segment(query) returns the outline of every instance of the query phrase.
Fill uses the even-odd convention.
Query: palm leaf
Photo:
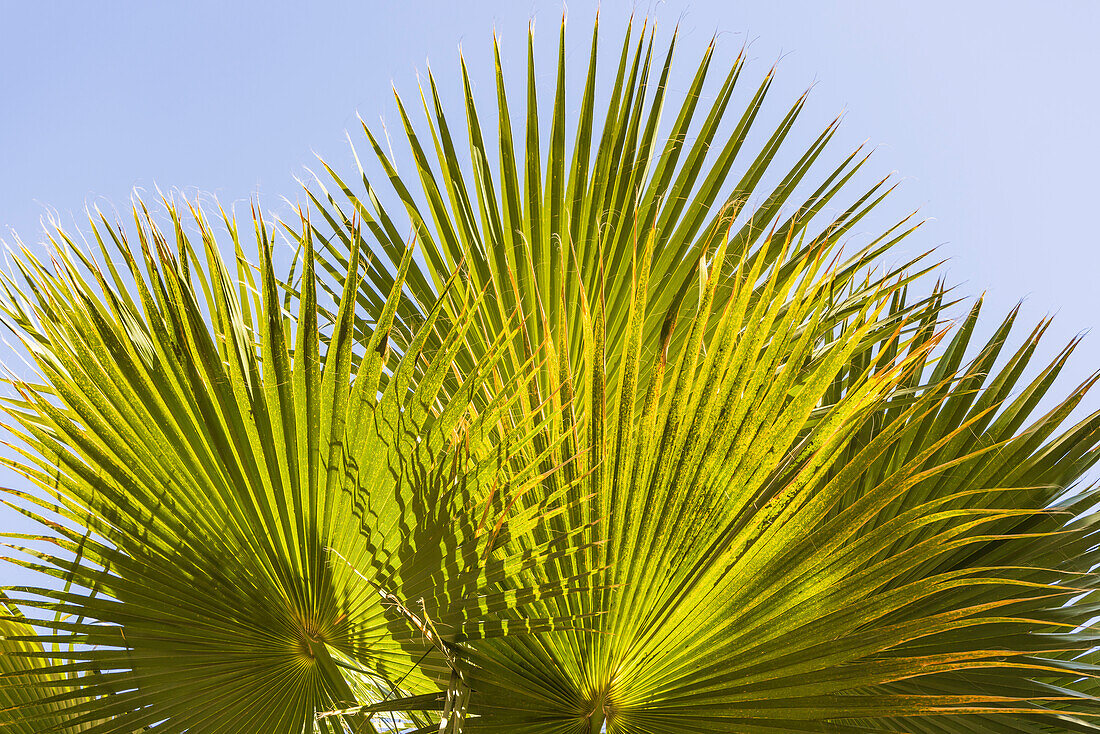
[[[9,602],[5,595],[0,594],[0,611],[4,615],[0,622],[0,723],[5,731],[14,734],[33,734],[45,730],[50,730],[74,734],[92,728],[97,722],[89,722],[83,725],[69,726],[66,722],[65,705],[52,702],[42,702],[42,699],[61,693],[71,693],[80,687],[80,677],[52,668],[63,663],[64,654],[57,656],[63,660],[54,660],[49,649],[42,644],[39,635],[17,606]]]
[[[507,329],[450,397],[439,391],[470,322],[463,312],[447,327],[432,312],[397,354],[385,340],[401,302],[408,259],[400,267],[373,330],[356,333],[349,304],[339,309],[321,351],[312,246],[305,244],[302,292],[296,317],[285,312],[272,268],[271,232],[260,217],[254,221],[259,267],[245,264],[235,221],[223,219],[238,254],[237,274],[229,273],[204,214],[165,203],[171,228],[166,232],[143,206],[133,217],[139,245],[132,249],[121,226],[92,222],[106,264],[100,265],[63,232],[54,233],[53,272],[27,251],[15,261],[23,280],[4,279],[3,316],[36,363],[43,384],[15,380],[6,408],[22,459],[6,461],[38,488],[31,492],[8,491],[11,504],[53,531],[32,543],[9,533],[9,559],[43,575],[42,585],[7,589],[24,609],[42,611],[33,635],[10,609],[3,618],[24,632],[4,637],[4,660],[22,661],[0,679],[3,686],[24,685],[30,695],[3,714],[36,731],[130,732],[148,727],[174,731],[311,731],[318,712],[446,686],[454,666],[449,648],[462,640],[557,626],[555,619],[518,619],[514,610],[542,597],[568,591],[580,582],[532,572],[548,556],[569,555],[586,540],[584,528],[550,543],[532,539],[556,498],[520,504],[515,501],[538,482],[544,456],[522,438],[539,426],[513,410],[515,395],[498,391],[474,407],[470,398],[492,379]],[[359,731],[373,730],[368,715],[355,711],[342,719]],[[358,288],[358,252],[352,251],[344,288]],[[56,675],[79,684],[58,689]],[[336,719],[316,723],[327,732]]]
[[[770,72],[753,91],[732,132],[718,134],[745,65],[736,59],[700,122],[696,113],[715,50],[708,46],[666,141],[656,139],[674,46],[655,54],[652,31],[624,38],[606,111],[595,110],[596,31],[571,147],[566,142],[564,49],[559,56],[553,100],[540,100],[529,52],[524,133],[519,135],[497,53],[495,139],[491,141],[463,62],[464,125],[448,121],[432,74],[421,95],[428,133],[420,133],[399,96],[398,106],[416,177],[403,178],[373,130],[363,127],[386,187],[361,163],[354,181],[327,166],[308,194],[321,214],[310,228],[288,227],[298,241],[319,241],[320,277],[341,272],[356,246],[377,253],[354,299],[362,328],[375,321],[389,271],[415,247],[403,324],[416,325],[441,297],[449,319],[458,317],[461,293],[485,293],[445,391],[453,390],[518,310],[522,327],[503,351],[502,376],[525,376],[531,361],[542,366],[521,405],[551,421],[542,443],[553,446],[571,508],[553,528],[559,532],[596,523],[607,543],[544,568],[547,574],[591,576],[592,591],[538,602],[532,614],[592,618],[589,628],[525,638],[504,637],[470,645],[469,730],[523,732],[696,732],[1100,730],[1095,717],[1096,577],[1095,490],[1074,484],[1096,460],[1100,415],[1062,429],[1091,380],[1045,416],[1032,416],[1071,349],[1020,389],[1042,327],[1003,366],[997,361],[1015,316],[976,355],[971,343],[980,303],[947,340],[946,291],[911,299],[910,289],[928,269],[917,261],[877,273],[868,267],[916,228],[903,221],[848,258],[838,252],[843,237],[889,193],[884,183],[847,195],[865,157],[858,152],[814,175],[835,123],[815,138],[786,173],[772,171],[805,101],[799,98],[757,152],[745,148],[771,84]],[[551,111],[549,146],[540,141],[539,105]],[[441,287],[457,269],[463,277],[447,295]],[[469,152],[456,149],[458,126],[465,130]],[[439,710],[439,696],[420,703]]]

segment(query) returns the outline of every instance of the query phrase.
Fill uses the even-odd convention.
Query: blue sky
[[[550,71],[562,2],[340,2],[36,3],[0,1],[0,239],[40,242],[39,219],[53,209],[67,222],[89,205],[127,207],[132,189],[202,191],[238,208],[257,196],[265,208],[286,211],[281,198],[298,198],[296,181],[319,154],[341,166],[349,163],[345,132],[356,128],[358,119],[395,121],[390,84],[412,96],[427,60],[454,100],[458,47],[464,48],[476,76],[486,80],[493,29],[502,35],[506,72],[522,80],[526,26],[534,18],[544,84]],[[750,76],[761,76],[779,59],[775,111],[814,85],[800,134],[805,141],[840,111],[846,112],[835,155],[866,141],[878,150],[868,167],[877,175],[897,171],[902,184],[891,205],[896,213],[916,208],[932,220],[906,252],[937,246],[960,296],[987,293],[990,319],[1024,298],[1023,322],[1058,314],[1048,338],[1049,355],[1074,335],[1100,324],[1100,290],[1096,285],[1100,253],[1092,218],[1099,208],[1096,74],[1100,71],[1099,2],[770,2],[672,1],[648,4],[603,0],[601,18],[612,40],[631,11],[650,14],[665,32],[680,22],[680,73],[685,76],[715,31],[725,61],[749,42]],[[569,58],[574,69],[584,63],[595,2],[569,2]],[[1100,334],[1087,337],[1061,384],[1066,390],[1100,366]],[[0,529],[24,524],[0,511]],[[9,348],[2,359],[24,374]]]

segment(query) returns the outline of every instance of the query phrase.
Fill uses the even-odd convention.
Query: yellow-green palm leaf
[[[5,280],[4,318],[34,359],[43,383],[12,382],[19,394],[5,404],[23,459],[8,463],[37,486],[34,492],[7,491],[15,506],[52,527],[43,546],[14,536],[12,559],[55,580],[8,590],[24,608],[52,612],[33,621],[46,631],[3,646],[5,658],[31,659],[35,642],[67,646],[39,662],[78,684],[58,691],[49,675],[18,679],[32,695],[4,714],[38,732],[65,725],[67,731],[298,732],[337,726],[335,718],[315,723],[316,713],[391,696],[438,691],[453,673],[451,646],[460,641],[558,624],[553,620],[516,620],[514,609],[577,583],[531,573],[547,556],[566,555],[584,539],[584,529],[550,543],[521,542],[547,521],[542,503],[514,504],[537,480],[542,457],[522,438],[537,427],[510,415],[514,396],[499,390],[473,408],[471,397],[493,373],[498,351],[491,348],[452,396],[439,391],[468,325],[461,320],[446,328],[429,313],[416,337],[396,355],[386,339],[408,261],[401,265],[374,330],[356,333],[350,308],[339,310],[321,351],[311,247],[304,249],[306,284],[296,315],[286,312],[271,264],[270,232],[261,219],[255,220],[258,268],[245,262],[235,221],[222,222],[237,253],[237,272],[230,274],[203,214],[167,204],[170,229],[135,211],[136,248],[119,227],[92,222],[104,256],[100,261],[55,232],[52,271],[26,251],[16,262],[23,280]],[[358,287],[358,254],[353,251],[344,288]],[[363,732],[374,726],[363,711],[344,718]]]
[[[319,259],[337,274],[356,244],[380,255],[358,292],[347,293],[318,271],[343,303],[354,296],[362,325],[376,320],[389,272],[408,250],[398,233],[410,231],[417,255],[407,279],[413,296],[400,316],[410,331],[442,297],[448,314],[461,311],[440,288],[452,271],[463,275],[453,292],[487,292],[455,367],[459,377],[500,337],[511,313],[519,312],[523,327],[504,351],[502,374],[526,377],[531,359],[541,366],[521,404],[551,420],[544,444],[557,446],[543,491],[564,493],[574,508],[553,526],[561,532],[595,523],[605,543],[591,546],[581,567],[572,559],[544,567],[551,575],[591,574],[593,591],[536,603],[536,615],[592,618],[586,629],[472,643],[467,730],[519,732],[857,732],[1100,731],[1096,716],[1097,578],[1096,491],[1075,484],[1099,456],[1100,415],[1063,428],[1091,380],[1046,416],[1032,416],[1070,350],[1031,382],[1022,381],[1042,328],[1014,356],[998,361],[1014,316],[981,349],[970,347],[979,307],[950,336],[943,288],[924,286],[915,262],[891,272],[866,267],[912,230],[903,222],[846,259],[838,250],[845,233],[882,199],[881,187],[847,194],[859,154],[814,175],[833,126],[814,139],[774,188],[760,189],[804,103],[800,98],[760,150],[744,146],[771,83],[770,73],[731,111],[744,67],[739,57],[711,97],[702,93],[715,51],[708,47],[665,140],[657,137],[673,49],[655,55],[651,34],[625,38],[606,110],[595,109],[596,37],[576,120],[567,120],[564,27],[553,95],[541,95],[532,59],[527,73],[525,122],[517,127],[499,61],[491,133],[463,63],[464,122],[444,111],[433,74],[422,92],[425,128],[398,99],[414,175],[400,174],[378,135],[363,127],[377,165],[362,164],[356,179],[327,168],[310,196],[323,215],[296,235],[324,241]],[[734,129],[718,138],[719,121],[730,116]],[[550,111],[546,142],[538,109]]]

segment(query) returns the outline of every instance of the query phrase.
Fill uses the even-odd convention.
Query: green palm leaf
[[[57,694],[70,694],[80,687],[79,676],[59,670],[51,670],[52,665],[63,664],[65,652],[58,656],[62,661],[55,660],[49,649],[43,645],[36,630],[23,616],[17,606],[9,602],[4,594],[0,594],[0,613],[4,614],[0,622],[0,724],[5,732],[16,734],[36,734],[44,729],[74,734],[90,729],[98,723],[93,721],[73,726],[68,725],[64,703],[41,701]]]
[[[1100,415],[1062,429],[1091,380],[1045,416],[1032,416],[1071,349],[1029,383],[1021,383],[1042,328],[1004,363],[997,362],[1015,316],[975,356],[970,344],[979,307],[946,339],[944,289],[911,300],[908,286],[923,274],[916,262],[876,275],[866,267],[913,230],[904,221],[846,259],[837,250],[844,235],[885,197],[882,185],[847,195],[852,177],[866,159],[857,153],[822,174],[811,196],[799,198],[836,126],[830,125],[783,175],[771,171],[804,102],[799,98],[758,152],[744,147],[771,84],[771,73],[754,89],[732,133],[717,135],[744,68],[738,57],[700,121],[696,113],[715,50],[708,48],[666,140],[657,139],[673,49],[655,56],[651,32],[624,40],[602,128],[595,108],[596,34],[573,137],[566,142],[564,39],[561,43],[547,145],[541,142],[535,67],[529,63],[522,156],[498,53],[494,139],[490,144],[464,63],[465,123],[448,121],[432,74],[421,96],[429,133],[419,133],[401,99],[397,100],[416,175],[403,179],[372,130],[363,129],[387,184],[382,190],[363,164],[354,183],[327,166],[309,196],[322,215],[295,236],[321,242],[319,276],[340,272],[357,246],[377,253],[358,292],[331,291],[355,302],[362,329],[374,321],[392,269],[410,250],[398,234],[412,225],[411,293],[394,338],[402,344],[441,297],[449,319],[459,317],[462,293],[485,293],[445,391],[453,391],[517,311],[523,326],[503,351],[502,375],[527,376],[532,358],[542,366],[521,405],[546,417],[560,475],[546,487],[571,486],[558,532],[595,523],[608,542],[543,569],[559,575],[590,574],[593,591],[535,603],[531,614],[592,618],[586,629],[472,643],[468,730],[526,732],[632,732],[961,731],[1097,731],[1095,664],[1100,635],[1086,623],[1096,612],[1096,491],[1074,484],[1096,460]],[[447,295],[441,286],[456,269],[463,277]],[[455,148],[459,126],[468,140],[468,153]],[[761,190],[768,172],[781,183]]]
[[[29,622],[6,604],[0,696],[32,689],[0,713],[17,726],[94,731],[293,731],[410,727],[419,732],[1100,732],[1098,713],[1097,491],[1078,482],[1099,456],[1100,413],[1064,428],[1094,379],[1035,417],[1074,345],[1031,378],[1042,324],[1010,355],[1011,313],[985,345],[972,344],[981,303],[952,330],[941,285],[921,297],[922,259],[880,272],[870,266],[915,228],[905,220],[845,258],[842,238],[885,197],[885,183],[848,193],[865,158],[858,152],[817,173],[835,122],[775,171],[805,100],[799,98],[757,151],[748,149],[773,75],[749,89],[742,111],[729,113],[745,67],[740,56],[700,110],[715,51],[708,46],[666,138],[659,136],[674,48],[655,52],[652,30],[625,37],[606,109],[596,110],[596,32],[575,127],[568,119],[563,25],[553,99],[540,101],[531,49],[521,133],[497,52],[493,133],[463,62],[464,122],[447,119],[433,74],[421,94],[426,133],[397,99],[416,178],[403,178],[373,130],[363,129],[378,165],[360,166],[354,186],[330,167],[309,193],[312,214],[285,227],[300,249],[301,278],[275,279],[268,228],[257,219],[258,277],[244,260],[235,223],[225,222],[238,254],[235,277],[224,267],[210,226],[195,212],[204,265],[176,208],[167,235],[146,212],[134,218],[140,246],[134,254],[119,227],[96,224],[104,265],[58,234],[55,273],[27,254],[18,261],[23,281],[4,280],[6,320],[30,351],[46,384],[17,382],[7,407],[35,493],[8,492],[13,503],[53,528],[47,547],[10,535],[12,559],[64,583],[8,590],[24,609],[49,612]],[[119,272],[110,261],[111,240],[126,264]]]
[[[398,695],[436,691],[452,676],[454,643],[510,632],[554,628],[557,620],[517,618],[514,609],[580,583],[531,571],[550,557],[568,555],[587,538],[583,528],[550,542],[524,541],[548,521],[561,498],[516,504],[538,480],[544,455],[523,439],[539,426],[511,409],[516,396],[500,390],[474,406],[471,396],[491,380],[505,338],[490,348],[451,397],[439,391],[469,324],[464,313],[445,327],[432,311],[397,355],[385,339],[401,301],[406,259],[369,335],[355,332],[350,305],[339,309],[321,354],[311,245],[304,248],[304,286],[295,318],[284,310],[272,268],[270,230],[257,218],[258,269],[245,263],[235,221],[223,220],[237,251],[237,275],[229,274],[209,224],[196,209],[187,235],[182,211],[166,202],[173,229],[164,232],[148,212],[134,212],[139,247],[132,249],[120,227],[92,222],[104,259],[100,265],[61,232],[55,234],[52,272],[26,251],[16,262],[24,281],[4,280],[3,315],[35,361],[44,383],[11,382],[19,395],[5,401],[22,460],[7,463],[37,485],[37,492],[7,491],[10,504],[53,529],[35,545],[9,533],[10,560],[65,582],[7,589],[25,607],[54,613],[33,622],[46,631],[32,635],[10,609],[3,618],[24,633],[4,636],[4,660],[22,661],[0,678],[0,690],[24,684],[27,695],[3,714],[31,730],[240,732],[311,731],[318,712]],[[358,252],[352,251],[344,288],[358,288]],[[345,724],[370,732],[370,718],[362,711],[344,716]],[[55,675],[79,684],[57,689]],[[197,257],[193,237],[205,252],[205,266]],[[43,655],[41,644],[67,646]],[[336,719],[316,723],[328,731]]]

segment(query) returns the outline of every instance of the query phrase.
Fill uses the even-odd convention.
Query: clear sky
[[[395,120],[390,84],[415,96],[417,72],[428,62],[455,101],[457,49],[462,45],[478,77],[486,80],[492,30],[502,35],[507,74],[522,81],[526,25],[533,18],[546,84],[564,6],[560,1],[248,2],[29,2],[0,0],[0,239],[39,242],[39,219],[50,208],[69,221],[88,205],[127,207],[133,188],[211,192],[224,204],[244,204],[257,195],[264,207],[279,210],[281,197],[298,198],[298,178],[319,154],[341,166],[348,163],[345,129],[359,142],[356,118]],[[1096,225],[1100,144],[1097,139],[1100,6],[1095,0],[1051,2],[875,2],[672,0],[651,4],[603,0],[601,18],[612,40],[630,12],[649,13],[666,32],[680,22],[680,74],[687,74],[715,31],[726,61],[749,41],[750,72],[758,78],[778,59],[777,109],[814,84],[801,135],[806,140],[841,110],[847,113],[835,151],[838,155],[866,140],[878,149],[869,166],[877,174],[896,170],[903,183],[892,204],[897,212],[915,208],[932,220],[908,251],[939,245],[949,281],[970,297],[987,291],[991,319],[1024,298],[1023,322],[1057,313],[1048,341],[1048,354],[1074,335],[1100,324]],[[574,70],[585,61],[595,1],[568,2],[570,59]],[[1062,382],[1065,391],[1100,366],[1100,334],[1087,337]],[[27,527],[0,507],[0,529]],[[4,362],[16,357],[3,346]],[[2,568],[0,585],[11,582]]]

